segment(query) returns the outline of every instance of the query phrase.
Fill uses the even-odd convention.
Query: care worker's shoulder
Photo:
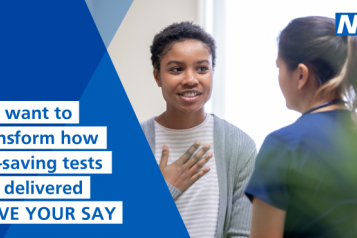
[[[246,133],[236,126],[230,123],[225,120],[214,115],[214,123],[215,129],[214,127],[215,137],[215,141],[223,145],[221,146],[230,146],[232,149],[232,151],[241,154],[245,154],[246,156],[250,156],[256,154],[256,146],[254,140]],[[217,138],[216,136],[217,133]],[[216,148],[216,143],[215,146]]]
[[[307,130],[303,125],[302,126],[299,120],[287,126],[281,128],[271,133],[266,137],[264,142],[274,142],[278,144],[285,145],[299,144],[299,143],[304,137],[308,137],[311,136],[311,131]]]

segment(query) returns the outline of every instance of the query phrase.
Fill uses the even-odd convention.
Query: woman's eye
[[[199,66],[197,70],[197,71],[202,72],[206,71],[209,69],[205,66]]]
[[[177,67],[173,68],[169,71],[171,71],[177,73],[177,72],[181,72],[183,70],[181,68]]]

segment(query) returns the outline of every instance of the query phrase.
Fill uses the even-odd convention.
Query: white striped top
[[[219,193],[218,180],[216,168],[216,163],[214,155],[214,139],[213,135],[214,119],[209,113],[204,122],[195,127],[187,129],[170,129],[162,126],[155,121],[155,157],[158,163],[160,162],[163,145],[167,145],[169,149],[169,155],[168,164],[172,163],[182,156],[193,143],[197,140],[201,142],[201,146],[196,152],[204,145],[208,143],[211,145],[209,152],[212,152],[213,156],[204,167],[208,166],[210,167],[210,171],[175,199],[175,202],[191,238],[213,238],[216,232],[219,202]]]

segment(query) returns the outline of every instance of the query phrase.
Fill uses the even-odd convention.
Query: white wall
[[[158,115],[165,111],[166,107],[160,88],[158,88],[153,77],[152,70],[150,48],[154,35],[161,31],[165,27],[175,22],[189,21],[198,22],[197,0],[135,0],[134,1],[118,30],[108,49],[109,53],[139,121],[142,121]]]

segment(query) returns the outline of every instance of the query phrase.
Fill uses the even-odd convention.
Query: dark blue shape
[[[1,82],[0,93],[0,100],[8,101],[37,100],[41,101],[70,100],[78,100],[94,72],[101,59],[106,51],[105,47],[84,1],[74,1],[68,0],[54,1],[42,0],[30,1],[25,0],[21,1],[0,1],[0,27],[1,31],[0,46],[0,78]]]
[[[45,224],[37,225],[0,225],[0,238],[37,237],[147,237],[189,237],[184,225],[165,183],[116,72],[93,20],[84,1],[63,0],[59,1],[25,1],[0,1],[0,18],[2,33],[0,40],[0,100],[8,101],[49,100],[80,100],[80,126],[107,126],[108,151],[113,151],[113,174],[91,175],[91,199],[84,201],[123,201],[123,224],[119,225],[50,225]],[[125,6],[129,7],[132,0],[125,0]]]

